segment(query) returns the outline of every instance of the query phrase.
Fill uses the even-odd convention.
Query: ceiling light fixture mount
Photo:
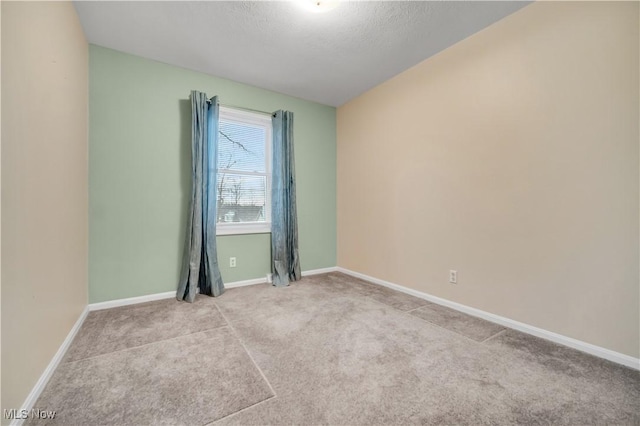
[[[329,11],[333,9],[338,6],[339,2],[338,0],[297,0],[296,3],[297,3],[306,10],[317,13],[321,13]]]

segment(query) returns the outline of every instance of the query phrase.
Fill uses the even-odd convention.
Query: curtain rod
[[[269,112],[258,110],[243,107],[232,105],[219,103],[220,106],[230,108],[242,110],[257,113],[271,116],[275,116],[275,112]],[[208,103],[211,103],[211,100],[207,100]]]

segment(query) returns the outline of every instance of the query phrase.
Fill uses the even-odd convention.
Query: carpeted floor
[[[640,372],[382,287],[339,273],[309,276],[287,288],[276,288],[266,284],[230,289],[220,298],[199,297],[193,305],[166,300],[90,313],[68,353],[34,407],[58,412],[54,421],[29,421],[33,424],[97,425],[116,424],[226,425],[301,424],[366,425],[389,424],[640,424]]]

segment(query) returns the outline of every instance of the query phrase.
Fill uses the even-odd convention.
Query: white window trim
[[[272,160],[271,156],[272,146],[272,122],[271,115],[255,113],[229,107],[220,106],[219,113],[219,120],[226,119],[232,121],[236,121],[265,128],[266,135],[265,146],[266,171],[265,218],[265,222],[220,222],[216,223],[216,235],[235,235],[246,234],[271,233],[271,198]],[[263,173],[245,172],[223,169],[219,169],[218,173],[226,171],[231,173],[263,176]]]
[[[229,235],[251,234],[255,234],[270,233],[271,229],[270,228],[271,224],[266,222],[253,222],[255,223],[248,222],[240,223],[242,222],[228,223],[221,222],[216,224],[216,235],[220,236]]]

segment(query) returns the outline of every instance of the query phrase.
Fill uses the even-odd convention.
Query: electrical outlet
[[[449,282],[452,283],[456,284],[457,282],[457,271],[455,270],[450,270],[449,273]]]
[[[267,275],[266,273],[266,277],[267,283],[272,283],[272,273],[268,273]]]
[[[235,268],[236,266],[236,257],[230,257],[230,259],[229,264],[231,268]]]

